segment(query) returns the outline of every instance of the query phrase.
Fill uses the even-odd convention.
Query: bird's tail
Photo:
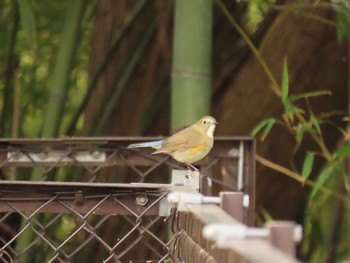
[[[162,142],[163,144],[164,140],[158,140],[160,141],[145,142],[141,143],[137,143],[131,144],[127,147],[128,149],[137,148],[151,147],[155,149],[159,149],[162,145]]]

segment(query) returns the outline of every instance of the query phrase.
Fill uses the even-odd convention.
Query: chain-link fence
[[[164,232],[167,216],[160,214],[159,203],[167,194],[167,189],[161,187],[136,185],[127,187],[123,185],[94,183],[60,183],[46,182],[36,183],[26,182],[1,182],[0,212],[4,212],[0,218],[2,237],[1,235],[2,249],[17,262],[129,262],[129,260],[144,260],[145,257],[159,263],[169,256],[167,237]],[[2,262],[11,262],[3,255]]]
[[[254,141],[248,138],[217,138],[213,149],[208,157],[197,164],[202,176],[197,182],[190,172],[182,178],[171,179],[169,167],[175,169],[185,169],[181,165],[167,156],[153,156],[150,149],[130,150],[126,146],[134,142],[151,140],[160,138],[126,138],[67,138],[44,140],[14,139],[0,140],[0,226],[0,262],[231,262],[231,258],[220,250],[213,250],[210,241],[204,244],[192,238],[194,234],[202,239],[201,227],[188,231],[189,224],[201,226],[194,215],[188,216],[184,225],[180,219],[182,213],[170,206],[167,197],[169,193],[178,191],[196,193],[197,188],[204,194],[218,195],[222,191],[240,191],[249,197],[249,205],[242,209],[242,221],[248,225],[253,225],[254,217],[255,182]],[[190,261],[186,255],[193,257],[192,249],[199,252],[197,260]],[[217,258],[221,254],[225,258]]]

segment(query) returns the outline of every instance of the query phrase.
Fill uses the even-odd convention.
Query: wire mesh
[[[176,262],[197,263],[203,262],[206,263],[230,262],[247,263],[251,262],[248,259],[232,250],[228,249],[221,249],[216,246],[213,241],[204,238],[202,234],[205,223],[193,214],[188,212],[181,212],[177,211],[174,215],[173,231],[177,234],[174,243],[175,249],[171,250],[173,256],[176,260]]]
[[[129,183],[169,183],[169,168],[183,169],[183,166],[167,156],[153,156],[150,149],[128,150],[127,145],[134,142],[160,138],[60,138],[62,139],[38,140],[21,139],[17,140],[0,139],[0,175],[2,179],[0,183],[0,262],[179,262],[170,252],[180,241],[191,240],[178,231],[170,238],[168,228],[168,222],[172,214],[166,216],[160,213],[161,202],[165,199],[169,189],[153,185],[146,187]],[[211,193],[215,194],[222,189],[241,190],[249,194],[254,201],[254,142],[247,138],[218,138],[215,143],[215,147],[209,156],[198,164],[202,174],[211,178],[213,182]],[[211,256],[203,251],[198,253],[207,260],[202,262],[210,262]],[[250,221],[254,208],[253,202],[247,217]],[[119,187],[116,183],[128,183]]]

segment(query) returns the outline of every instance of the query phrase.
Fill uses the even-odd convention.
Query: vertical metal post
[[[211,195],[211,187],[209,185],[209,180],[210,180],[207,176],[201,175],[200,174],[199,190],[202,195],[209,196]]]
[[[256,151],[255,147],[256,147],[255,141],[250,141],[252,142],[247,142],[247,146],[245,152],[246,157],[247,155],[246,163],[244,167],[244,188],[243,192],[249,195],[249,206],[247,210],[246,211],[246,216],[247,220],[246,224],[252,228],[255,224],[255,206],[256,192],[255,187],[256,183],[255,170],[255,155]]]
[[[220,197],[221,201],[220,206],[223,210],[234,218],[238,221],[243,223],[244,208],[243,207],[243,193],[239,192],[220,192]]]
[[[239,148],[238,165],[237,182],[237,189],[238,191],[242,191],[243,187],[243,177],[247,175],[244,174],[244,142],[242,141],[240,141]]]
[[[296,251],[295,247],[294,234],[294,230],[296,226],[297,225],[293,222],[289,221],[274,221],[267,223],[267,228],[268,228],[270,232],[269,236],[269,240],[273,245],[289,255],[295,257]]]

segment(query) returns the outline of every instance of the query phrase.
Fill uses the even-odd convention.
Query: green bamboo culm
[[[81,24],[86,5],[86,0],[77,0],[75,1],[70,1],[67,8],[67,12],[60,42],[60,44],[55,61],[52,76],[49,83],[50,87],[50,95],[45,118],[43,122],[43,128],[41,136],[47,138],[56,137],[58,134],[62,117],[63,108],[64,106],[69,85],[69,79],[73,62],[77,53],[78,40],[81,29]],[[18,239],[16,245],[16,250],[20,253],[24,251],[33,241],[38,236],[31,231],[29,226],[30,222],[23,220],[21,225],[21,229],[27,228]],[[31,253],[25,253],[21,256],[20,263],[41,262],[50,254],[50,250],[48,247],[35,250]],[[42,171],[36,170],[32,171],[31,180],[34,181],[41,181],[43,176]],[[36,219],[40,222],[48,222],[52,216],[50,215],[42,215],[41,217]]]
[[[175,3],[175,12],[173,56],[171,87],[171,123],[172,129],[179,128],[193,123],[205,115],[209,114],[210,110],[211,82],[211,60],[212,38],[212,12],[213,4],[211,0],[177,0]]]
[[[41,136],[46,138],[51,137],[55,137],[58,135],[64,106],[69,85],[68,84],[72,66],[75,58],[75,54],[77,54],[78,39],[80,35],[81,25],[86,3],[86,0],[77,0],[73,1],[70,1],[67,11],[67,15],[62,34],[61,44],[60,44],[55,63],[52,76],[49,82],[50,88],[50,95],[48,103],[47,113],[45,117]]]

